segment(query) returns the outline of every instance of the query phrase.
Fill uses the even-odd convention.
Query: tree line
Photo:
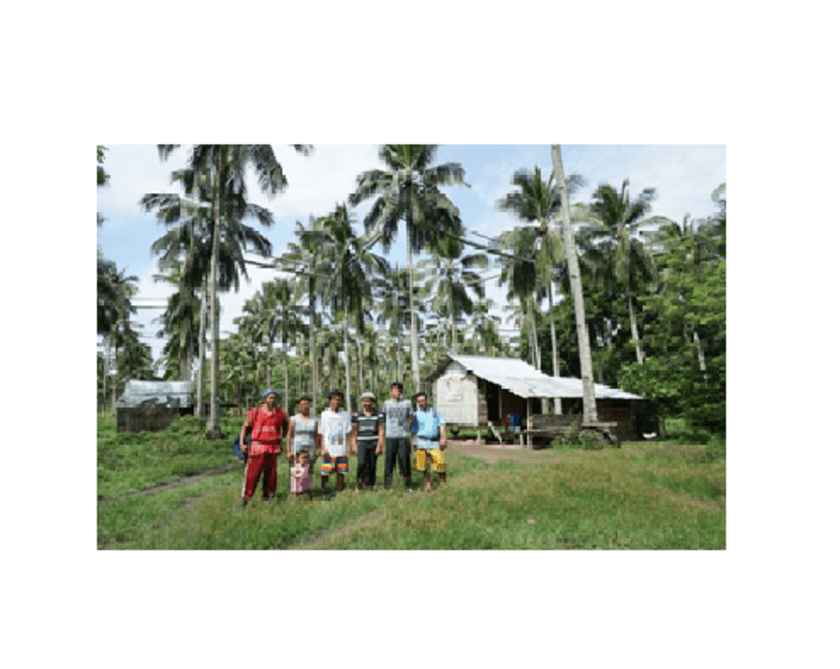
[[[295,226],[294,237],[276,257],[270,241],[251,222],[270,229],[274,218],[269,210],[249,202],[244,177],[253,169],[263,192],[276,196],[288,185],[283,169],[269,145],[194,145],[184,166],[171,173],[179,192],[145,194],[140,204],[165,224],[166,233],[152,245],[160,272],[155,278],[174,287],[162,320],[164,379],[191,379],[196,368],[197,414],[203,415],[205,386],[209,385],[208,436],[219,435],[219,401],[246,404],[259,387],[282,380],[282,404],[304,391],[317,398],[336,386],[352,399],[364,389],[383,390],[393,378],[405,379],[408,391],[422,388],[422,380],[445,352],[521,357],[550,375],[583,377],[585,386],[584,421],[596,419],[591,384],[596,382],[643,394],[656,416],[682,416],[709,433],[725,434],[725,183],[710,193],[719,211],[709,219],[674,221],[649,215],[656,192],[648,187],[633,197],[628,180],[619,185],[598,184],[587,203],[571,205],[569,199],[587,185],[581,174],[564,175],[559,146],[552,147],[553,172],[545,177],[537,166],[513,173],[510,192],[496,204],[519,224],[483,245],[467,239],[458,208],[441,188],[467,185],[465,171],[458,162],[435,164],[435,145],[383,145],[378,152],[382,165],[356,176],[356,189],[331,210]],[[153,377],[149,350],[133,335],[129,317],[137,278],[125,276],[99,254],[98,331],[117,352],[117,380]],[[238,332],[220,338],[218,292],[238,289],[240,280],[248,277],[246,253],[263,257],[263,264],[284,273],[263,285],[234,320]],[[511,340],[501,335],[501,323],[484,285],[491,279],[507,289],[506,319],[521,333]],[[406,238],[405,264],[392,266],[385,258],[401,226]],[[353,210],[364,202],[371,205],[360,226]],[[167,159],[176,146],[159,145],[160,158]],[[98,147],[98,184],[104,155],[104,147]],[[295,144],[295,149],[307,156],[313,147]],[[104,401],[105,360],[100,361]]]

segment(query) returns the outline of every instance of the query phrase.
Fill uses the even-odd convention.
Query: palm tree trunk
[[[706,367],[704,354],[700,338],[696,330],[694,330],[693,335],[693,339],[697,354],[699,366],[703,373],[704,379],[707,383],[708,381],[707,371]]]
[[[559,377],[559,363],[555,325],[554,316],[553,293],[551,282],[549,282],[548,289],[549,310],[550,324],[550,330],[552,351],[553,373],[554,377]],[[562,413],[562,407],[560,398],[554,398],[554,412],[558,415]]]
[[[319,395],[318,371],[316,357],[315,328],[315,276],[309,276],[309,336],[311,385],[313,398],[313,403],[316,407],[320,400]]]
[[[638,331],[635,311],[630,294],[629,281],[625,287],[628,304],[631,332],[631,336],[635,343],[635,348],[637,361],[639,364],[643,364],[644,358]]]
[[[535,315],[535,301],[533,296],[529,296],[527,306],[528,316],[531,327],[532,341],[532,356],[534,367],[541,372],[541,357],[538,350],[538,340],[537,327]]]
[[[410,325],[411,349],[411,360],[412,378],[415,392],[419,391],[420,387],[419,360],[418,340],[415,311],[413,289],[414,282],[413,267],[413,259],[411,246],[410,227],[410,219],[409,223],[406,227],[406,236],[409,282],[408,290],[409,294]]]
[[[583,424],[590,424],[598,421],[595,396],[589,335],[587,327],[583,292],[575,242],[571,226],[567,189],[559,145],[552,145],[551,151],[556,182],[560,190],[565,252],[575,307],[576,325],[578,340],[583,391]]]
[[[118,346],[115,339],[113,353],[115,376],[112,385],[112,393],[111,412],[114,416],[116,412],[117,388],[119,379],[119,370],[117,362],[118,354]]]
[[[200,418],[204,418],[204,365],[206,353],[206,333],[207,311],[207,299],[209,288],[209,282],[205,278],[202,294],[200,311],[199,338],[199,354],[196,385],[196,403],[194,415]]]
[[[364,389],[365,381],[364,377],[363,354],[363,344],[361,338],[357,344],[358,356],[359,388],[359,395],[366,391]],[[373,389],[373,385],[371,385],[371,390]]]
[[[102,403],[103,419],[107,414],[107,407],[108,403],[107,396],[107,379],[110,366],[111,344],[110,334],[105,336],[106,355],[103,364],[103,390]]]
[[[210,390],[210,409],[207,424],[207,439],[215,439],[221,437],[218,396],[219,356],[220,316],[217,296],[218,286],[218,270],[220,239],[222,230],[221,213],[227,154],[226,148],[223,144],[219,149],[218,164],[215,187],[213,213],[213,225],[210,270],[210,305],[212,326],[211,343]]]
[[[351,412],[352,404],[352,398],[350,384],[350,375],[351,353],[349,345],[349,311],[347,307],[347,299],[345,294],[343,322],[343,344],[345,359],[345,394],[346,410]]]
[[[289,397],[289,382],[288,363],[288,359],[286,349],[286,345],[284,344],[283,358],[284,376],[284,403],[283,407],[284,411],[288,411],[291,405]]]

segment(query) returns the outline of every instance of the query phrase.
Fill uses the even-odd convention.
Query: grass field
[[[725,549],[726,540],[725,493],[725,457],[705,446],[626,443],[620,449],[515,451],[523,461],[502,460],[491,466],[480,459],[447,450],[448,482],[430,492],[403,492],[397,480],[393,491],[331,493],[325,500],[317,491],[312,502],[287,499],[288,468],[278,467],[278,500],[261,503],[257,497],[246,509],[238,505],[243,472],[231,452],[231,441],[240,421],[224,420],[222,429],[232,436],[215,443],[203,439],[203,422],[187,417],[160,433],[117,435],[112,421],[100,419],[98,441],[98,505],[97,546],[102,549],[700,549]],[[232,469],[157,490],[153,486],[231,465]],[[355,458],[351,458],[349,485],[355,483]],[[379,458],[377,481],[381,484],[384,458]],[[415,486],[421,487],[421,474],[414,473]]]

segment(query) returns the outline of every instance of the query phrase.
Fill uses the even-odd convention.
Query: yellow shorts
[[[443,452],[439,449],[417,449],[415,456],[415,469],[419,471],[426,471],[427,453],[431,460],[431,470],[437,472],[445,472],[444,457]]]

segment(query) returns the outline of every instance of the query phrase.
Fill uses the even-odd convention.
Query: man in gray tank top
[[[385,416],[385,456],[384,487],[390,490],[395,460],[399,467],[400,473],[404,480],[406,490],[410,490],[411,482],[410,456],[411,452],[410,439],[410,429],[412,413],[412,406],[409,400],[400,398],[403,388],[401,383],[395,381],[391,385],[391,398],[385,401],[382,406],[382,412]]]
[[[287,433],[287,458],[290,468],[294,466],[295,456],[298,452],[307,451],[309,455],[309,462],[310,472],[315,471],[315,465],[320,452],[316,442],[317,418],[310,416],[311,402],[311,397],[305,395],[298,399],[298,413],[289,419],[289,425]]]

